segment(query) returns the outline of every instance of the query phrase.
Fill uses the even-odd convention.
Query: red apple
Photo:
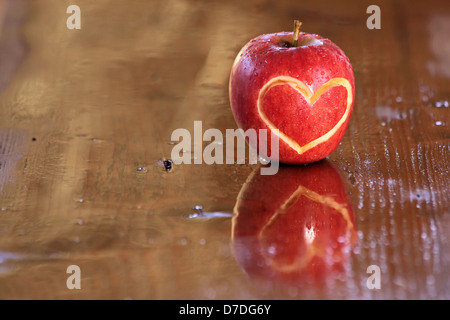
[[[357,236],[352,208],[348,198],[345,185],[339,173],[329,162],[325,160],[306,167],[282,166],[276,175],[260,175],[255,171],[243,186],[237,200],[234,211],[232,238],[233,250],[237,261],[245,272],[250,276],[282,281],[293,285],[307,282],[316,284],[323,283],[327,276],[339,274],[345,271],[351,252],[351,247],[357,242]]]
[[[266,129],[274,131],[278,128],[279,146],[279,155],[270,153],[270,138],[260,137],[263,141],[251,146],[257,150],[257,145],[266,144],[272,159],[289,164],[305,164],[320,160],[331,154],[338,146],[343,137],[352,113],[355,90],[353,71],[349,60],[342,50],[333,42],[318,35],[299,32],[299,25],[297,20],[295,32],[284,32],[262,35],[248,42],[237,55],[231,70],[229,86],[230,102],[234,117],[239,127],[245,131],[249,129]]]

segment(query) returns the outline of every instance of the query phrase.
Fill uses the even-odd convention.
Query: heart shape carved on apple
[[[293,32],[281,32],[272,34],[261,35],[247,43],[238,54],[231,69],[229,86],[230,104],[236,123],[245,131],[249,129],[266,129],[279,137],[279,155],[271,153],[271,139],[258,136],[258,143],[250,146],[258,151],[258,147],[265,144],[272,160],[290,164],[305,164],[318,161],[327,157],[337,148],[343,137],[349,122],[353,108],[355,93],[355,83],[352,67],[348,58],[340,48],[329,40],[314,34],[299,32],[297,46],[293,45]]]
[[[325,160],[308,166],[281,166],[277,175],[259,175],[255,169],[243,186],[238,196],[234,210],[235,215],[232,226],[232,246],[237,262],[250,277],[259,277],[293,285],[307,283],[321,284],[328,278],[344,273],[351,254],[351,249],[358,241],[354,215],[344,181],[339,172],[329,161]]]
[[[344,123],[349,116],[353,100],[352,88],[350,82],[344,78],[335,78],[330,80],[321,86],[317,91],[313,93],[310,88],[301,81],[291,77],[283,76],[278,76],[267,82],[260,91],[257,102],[258,111],[261,118],[271,130],[278,130],[279,138],[287,144],[300,155],[333,136]],[[291,115],[297,118],[303,119],[302,127],[299,129],[295,122],[291,121],[287,123],[280,122],[280,115],[282,111],[287,109],[291,111]],[[334,104],[330,103],[331,97],[338,95],[344,96],[345,92],[340,91],[334,92],[330,89],[341,86],[346,90],[346,99],[336,99],[338,103]],[[293,139],[289,133],[298,134],[299,131],[305,131],[300,136],[301,142]],[[288,103],[294,104],[293,108],[285,108]],[[274,92],[273,88],[282,86],[284,87]],[[293,98],[296,91],[300,97],[298,99]],[[323,113],[326,113],[326,118],[321,120]],[[311,132],[316,132],[316,134],[311,135]],[[281,125],[277,126],[278,121]],[[327,92],[328,96],[324,97]],[[345,106],[341,106],[342,102]]]

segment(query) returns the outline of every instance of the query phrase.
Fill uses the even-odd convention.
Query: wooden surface
[[[381,9],[381,30],[369,30],[366,25],[368,1],[134,1],[80,0],[82,30],[68,30],[66,9],[73,1],[52,0],[28,1],[0,0],[0,299],[43,299],[298,299],[309,298],[332,299],[450,299],[450,185],[449,181],[450,123],[450,5],[448,1],[377,1]],[[160,161],[171,156],[171,132],[179,127],[193,130],[193,120],[202,120],[205,128],[236,129],[228,101],[228,76],[234,57],[246,42],[259,34],[291,30],[294,18],[303,21],[302,30],[328,37],[345,51],[354,68],[356,83],[355,109],[342,144],[326,161],[342,174],[354,214],[357,242],[350,247],[339,276],[325,274],[325,283],[319,286],[307,281],[285,283],[270,275],[254,276],[240,262],[233,247],[231,215],[240,191],[255,165],[181,165],[166,173]],[[68,265],[80,266],[82,290],[69,290],[66,286]],[[369,290],[366,284],[370,264],[381,268],[381,290]],[[197,204],[212,215],[210,219],[193,219]]]

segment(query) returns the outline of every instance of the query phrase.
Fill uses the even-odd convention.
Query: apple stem
[[[299,31],[302,24],[299,20],[295,20],[294,23],[293,41],[292,45],[294,46],[292,47],[297,47],[298,45],[298,41]]]

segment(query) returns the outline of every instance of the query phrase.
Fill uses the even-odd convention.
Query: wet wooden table
[[[450,120],[450,4],[446,1],[377,1],[381,11],[381,29],[366,28],[368,1],[106,1],[75,1],[81,10],[81,29],[67,29],[67,8],[73,1],[46,0],[34,1],[0,0],[0,299],[8,299],[348,299],[450,299],[450,186],[449,182]],[[161,162],[172,154],[171,133],[178,128],[193,130],[194,120],[202,120],[203,128],[236,129],[228,98],[228,80],[232,61],[243,44],[259,34],[291,30],[293,19],[303,20],[302,30],[330,38],[344,50],[352,62],[356,80],[355,109],[342,144],[325,162],[305,167],[281,167],[278,175],[265,180],[251,173],[259,166],[247,164],[209,165],[203,164],[175,166],[167,173]],[[299,198],[294,220],[289,214],[267,224],[270,207],[287,195],[282,192],[300,186],[315,191],[315,196]],[[77,280],[67,272],[70,265],[79,266],[81,290],[67,288]],[[345,225],[333,211],[344,206],[348,215]],[[253,205],[243,200],[253,196]],[[332,228],[331,221],[341,227]]]

